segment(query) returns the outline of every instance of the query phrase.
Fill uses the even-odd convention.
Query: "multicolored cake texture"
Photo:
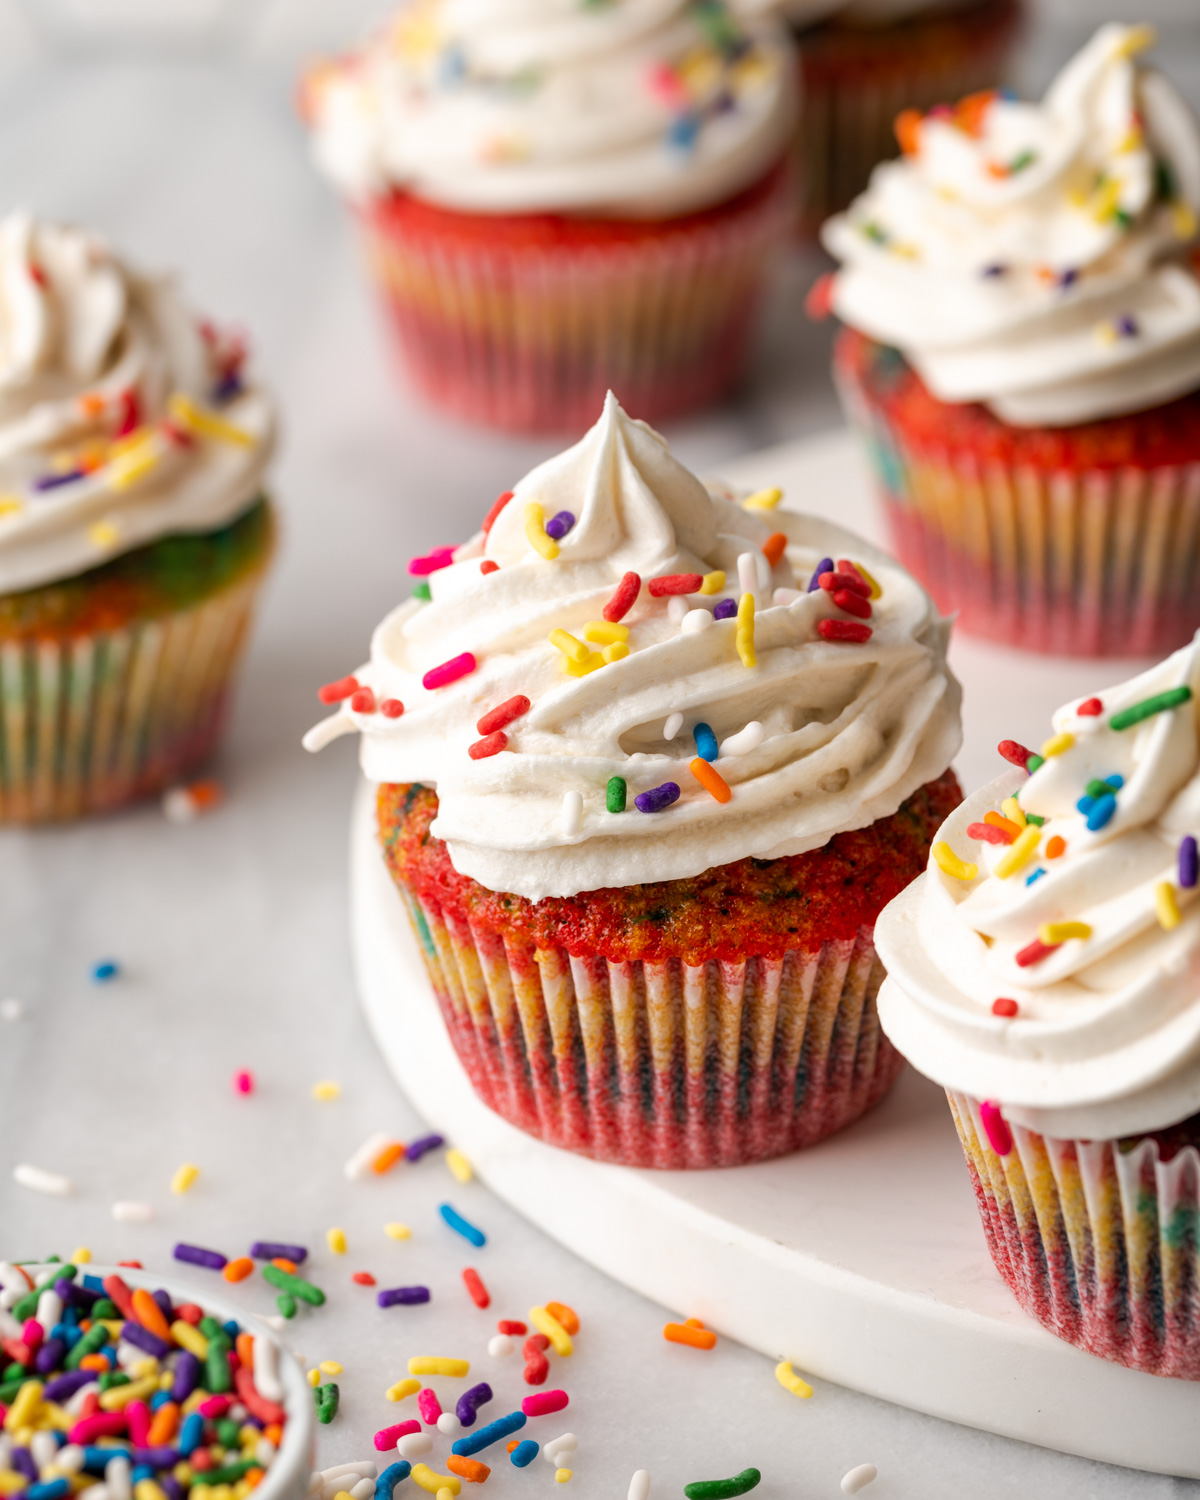
[[[1200,127],[1170,83],[1139,60],[1154,39],[1150,27],[1103,27],[1034,107],[995,92],[969,96],[956,107],[904,112],[896,123],[905,158],[878,168],[866,193],[825,227],[825,244],[843,263],[823,300],[844,320],[835,369],[850,417],[867,442],[900,557],[969,631],[1041,651],[1084,655],[1157,654],[1181,645],[1200,624],[1200,494],[1194,479],[1200,452],[1200,283],[1196,262],[1200,175]]]
[[[792,59],[783,30],[769,21],[736,21],[719,0],[646,7],[583,5],[553,20],[531,6],[451,0],[413,0],[365,47],[308,75],[302,95],[318,162],[350,201],[362,230],[369,264],[410,373],[428,398],[468,418],[519,430],[579,430],[612,388],[656,420],[704,404],[729,389],[744,365],[766,272],[787,231],[789,189],[783,160],[792,111]]]
[[[451,1037],[478,1092],[497,1112],[545,1140],[606,1159],[656,1166],[703,1166],[752,1160],[810,1144],[854,1120],[886,1093],[899,1064],[877,1029],[874,916],[921,869],[933,828],[960,795],[947,766],[959,744],[958,689],[945,664],[947,627],[918,586],[882,554],[836,527],[776,510],[778,490],[736,500],[695,480],[646,424],[631,421],[610,396],[601,419],[576,447],[538,467],[500,500],[470,541],[412,561],[419,592],[377,628],[369,664],[321,693],[340,708],[305,737],[309,749],[359,730],[365,774],[377,783],[383,852],[412,918]]]
[[[993,1261],[1025,1309],[1061,1337],[1092,1353],[1151,1373],[1200,1380],[1200,1316],[1195,1293],[1200,1243],[1200,1068],[1197,1064],[1200,985],[1200,724],[1200,637],[1144,675],[1061,708],[1039,753],[1005,740],[1000,753],[1019,767],[966,800],[940,831],[927,872],[888,907],[877,924],[878,941],[889,975],[878,1000],[884,1030],[907,1059],[948,1091]]]
[[[232,677],[246,639],[259,584],[273,550],[274,522],[260,487],[274,437],[267,399],[243,380],[244,344],[191,317],[169,284],[140,277],[85,231],[14,215],[0,222],[3,313],[11,332],[0,353],[0,822],[39,822],[107,809],[173,784],[211,753],[223,726]]]

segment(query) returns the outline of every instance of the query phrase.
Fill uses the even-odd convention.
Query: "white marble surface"
[[[286,536],[221,768],[229,803],[200,825],[172,827],[153,807],[71,829],[0,836],[0,993],[23,1000],[24,1018],[0,1024],[0,1253],[27,1256],[87,1243],[98,1256],[162,1263],[177,1236],[239,1252],[253,1236],[299,1237],[315,1247],[313,1275],[332,1293],[328,1309],[296,1323],[295,1345],[311,1358],[341,1358],[344,1413],[321,1440],[324,1464],[364,1455],[374,1429],[397,1414],[381,1398],[409,1353],[483,1353],[488,1322],[468,1304],[457,1278],[468,1257],[434,1215],[446,1195],[491,1235],[475,1261],[494,1289],[497,1313],[521,1316],[534,1301],[555,1296],[577,1307],[586,1324],[569,1374],[573,1405],[560,1426],[580,1434],[572,1493],[621,1500],[634,1467],[651,1469],[657,1496],[678,1494],[684,1481],[761,1467],[763,1500],[837,1495],[840,1474],[864,1460],[879,1464],[878,1500],[946,1500],[1020,1493],[1034,1500],[1156,1500],[1200,1492],[1199,1486],[1087,1464],[926,1419],[824,1384],[803,1404],[775,1385],[768,1361],[728,1344],[705,1356],[662,1343],[663,1311],[611,1284],[530,1228],[476,1184],[460,1189],[436,1160],[367,1185],[345,1182],[340,1164],[371,1130],[418,1128],[370,1046],[353,997],[345,923],[347,818],[355,771],[347,745],[309,759],[297,743],[317,709],[313,686],[359,661],[371,626],[402,590],[405,558],[461,534],[548,445],[473,433],[419,409],[392,383],[341,216],[309,170],[289,104],[291,73],[282,63],[16,63],[0,45],[0,200],[94,222],[150,265],[179,264],[199,305],[252,326],[263,366],[282,398],[287,432],[276,488],[287,515]],[[824,362],[826,332],[804,325],[794,304],[807,275],[798,262],[784,275],[755,379],[737,403],[671,430],[682,457],[701,468],[834,421]],[[426,1308],[380,1314],[348,1279],[361,1266],[388,1284],[429,1283],[436,1299]],[[9,1169],[23,1158],[69,1173],[79,1185],[75,1198],[47,1200],[14,1188]],[[546,1464],[520,1475],[501,1456],[490,1493],[503,1497],[554,1482]],[[147,1227],[114,1225],[108,1207],[117,1197],[153,1201],[160,1217]],[[172,1200],[167,1182],[185,1158],[204,1170],[189,1198]],[[256,1069],[261,1089],[251,1101],[233,1098],[229,1075],[241,1065]],[[102,989],[88,981],[92,962],[110,955],[121,961],[125,977]],[[343,1262],[321,1246],[326,1226],[344,1225],[353,1249]],[[342,1080],[341,1102],[317,1106],[307,1091],[322,1076]],[[497,1409],[523,1394],[515,1367],[497,1387]],[[380,1230],[393,1217],[412,1224],[413,1240],[395,1245]],[[267,1306],[260,1289],[241,1287],[246,1306]]]

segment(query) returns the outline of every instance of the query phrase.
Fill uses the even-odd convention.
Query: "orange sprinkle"
[[[256,1487],[263,1479],[265,1472],[262,1468],[255,1467],[246,1471],[243,1477],[245,1482],[252,1488]]]
[[[955,106],[954,120],[957,127],[974,138],[979,138],[982,134],[986,115],[996,98],[996,90],[989,89],[968,95]]]
[[[103,395],[95,392],[88,392],[82,394],[78,399],[78,403],[81,410],[85,415],[94,416],[101,414],[106,408],[106,401]]]
[[[919,130],[923,117],[919,110],[910,108],[900,112],[894,122],[894,132],[904,155],[916,155],[919,151]]]
[[[173,1337],[168,1324],[161,1310],[147,1289],[139,1287],[132,1292],[132,1308],[137,1321],[146,1329],[165,1341],[173,1344]]]
[[[146,1446],[166,1446],[175,1435],[179,1424],[179,1406],[173,1402],[167,1402],[155,1412],[147,1433]]]
[[[556,1301],[548,1301],[544,1305],[547,1312],[558,1321],[568,1334],[573,1335],[579,1332],[580,1326],[580,1321],[574,1310],[567,1305]]]
[[[111,1368],[108,1361],[104,1356],[96,1354],[85,1355],[80,1361],[79,1368],[104,1373]]]
[[[490,1467],[475,1459],[451,1453],[446,1460],[446,1466],[448,1470],[472,1483],[482,1483],[488,1478],[491,1472]]]
[[[693,1326],[696,1320],[690,1320],[686,1323],[667,1323],[663,1329],[663,1337],[667,1341],[707,1350],[712,1349],[717,1342],[717,1334],[702,1327]]]
[[[400,1142],[390,1142],[371,1163],[372,1171],[379,1175],[385,1174],[404,1156],[405,1146]]]
[[[241,1364],[247,1368],[253,1369],[253,1353],[254,1341],[253,1336],[245,1332],[240,1332],[236,1340],[236,1351]]]
[[[223,1269],[222,1274],[225,1279],[232,1283],[240,1282],[250,1275],[254,1269],[254,1261],[248,1257],[241,1257],[228,1262]]]
[[[1060,835],[1055,835],[1048,840],[1045,851],[1045,856],[1049,859],[1055,859],[1061,857],[1065,852],[1067,846],[1065,841]]]
[[[521,1440],[519,1439],[512,1439],[507,1445],[507,1452],[512,1453],[518,1447]]]
[[[282,1438],[282,1426],[278,1423],[272,1423],[263,1428],[263,1436],[273,1443],[278,1446]]]
[[[295,1275],[298,1269],[296,1263],[284,1257],[277,1257],[270,1262],[274,1267],[288,1274]]]
[[[1020,835],[1022,830],[1015,822],[994,811],[990,811],[984,815],[984,822],[1008,834],[1014,839]]]
[[[762,553],[773,568],[778,564],[784,553],[787,543],[787,536],[782,533],[773,533],[762,546]]]
[[[689,769],[695,778],[715,800],[723,804],[731,800],[732,793],[725,781],[709,762],[698,756],[691,761]]]
[[[194,805],[201,810],[209,810],[221,802],[224,794],[222,786],[218,781],[211,779],[203,779],[189,784],[187,788],[190,797]]]
[[[1007,179],[1010,175],[1009,168],[1003,164],[994,162],[986,162],[985,167],[987,172],[990,177],[997,180],[1002,180]]]

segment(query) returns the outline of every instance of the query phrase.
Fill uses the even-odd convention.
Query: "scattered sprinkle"
[[[345,1232],[342,1228],[335,1226],[329,1228],[326,1232],[326,1242],[331,1252],[338,1255],[345,1254],[347,1250],[347,1244]]]
[[[741,595],[737,608],[737,623],[735,635],[735,646],[743,665],[748,668],[754,668],[757,664],[754,633],[755,617],[755,598],[752,592],[747,591]]]
[[[545,523],[545,533],[555,541],[561,541],[576,523],[576,517],[570,512],[565,510],[558,513]]]
[[[571,1356],[573,1349],[572,1340],[566,1329],[546,1306],[536,1306],[529,1310],[529,1322],[543,1335],[549,1339],[557,1354],[563,1357]]]
[[[390,1386],[385,1394],[387,1400],[391,1402],[397,1402],[417,1393],[421,1388],[421,1382],[413,1378],[405,1378]]]
[[[200,1174],[199,1167],[191,1163],[182,1163],[172,1177],[170,1186],[173,1194],[184,1194],[192,1187]],[[221,1264],[225,1263],[226,1258],[222,1257]]]
[[[1171,930],[1179,925],[1182,918],[1174,887],[1169,881],[1159,882],[1155,889],[1155,905],[1157,918],[1161,927],[1165,930]]]
[[[709,762],[700,755],[690,762],[689,768],[693,776],[718,803],[725,804],[731,800],[732,792],[725,780]]]
[[[776,487],[769,487],[755,492],[748,496],[741,502],[743,509],[753,509],[772,510],[778,506],[783,497],[783,489]]]
[[[501,513],[513,497],[513,491],[505,491],[498,498],[491,507],[483,521],[481,529],[486,538]]]
[[[940,869],[951,878],[965,882],[974,880],[978,874],[978,864],[961,860],[943,839],[935,843],[931,851],[932,857]]]
[[[571,789],[563,794],[562,802],[561,823],[563,836],[569,838],[577,836],[582,830],[584,808],[582,794],[576,789]]]
[[[527,713],[531,705],[529,698],[520,694],[512,697],[484,714],[477,722],[476,729],[479,734],[485,737],[504,729],[515,720]]]
[[[445,1145],[444,1137],[440,1134],[432,1133],[418,1138],[406,1146],[405,1155],[410,1164],[419,1161],[424,1155]]]
[[[664,1340],[704,1350],[711,1350],[717,1344],[717,1334],[703,1327],[697,1320],[689,1320],[684,1324],[668,1322],[662,1329]],[[529,1412],[529,1407],[525,1403],[525,1409]]]
[[[1193,835],[1185,835],[1181,841],[1178,853],[1178,876],[1179,884],[1182,889],[1191,889],[1196,887],[1200,870],[1197,841]]]
[[[613,776],[608,781],[606,787],[606,808],[609,813],[622,813],[626,810],[627,790],[627,785],[624,779],[618,776]]]
[[[411,1237],[411,1229],[405,1224],[398,1222],[390,1222],[384,1225],[384,1233],[390,1238],[397,1241],[405,1240]]]
[[[469,652],[465,652],[427,671],[422,678],[423,687],[431,691],[449,685],[476,670],[477,666],[476,656]]]
[[[1075,738],[1073,734],[1064,731],[1054,735],[1044,742],[1040,752],[1043,759],[1048,759],[1059,756],[1074,746]]]
[[[1129,728],[1157,714],[1180,706],[1192,698],[1192,689],[1187,686],[1181,686],[1157,694],[1115,714],[1109,720],[1109,728],[1119,731]]]
[[[438,1210],[443,1220],[452,1230],[461,1235],[477,1248],[481,1248],[486,1242],[486,1234],[464,1218],[448,1203],[442,1203]]]
[[[120,976],[120,964],[114,960],[102,960],[93,965],[91,976],[94,982],[101,983],[107,983]]]
[[[648,582],[648,591],[651,597],[659,598],[684,595],[699,592],[704,582],[704,575],[696,573],[684,573],[684,574],[662,575],[652,578]]]
[[[129,1200],[118,1200],[112,1204],[111,1215],[114,1221],[125,1223],[148,1223],[153,1221],[155,1217],[155,1211],[153,1206],[144,1202]]]
[[[730,1479],[699,1481],[684,1485],[684,1494],[688,1500],[724,1500],[745,1494],[757,1486],[761,1480],[760,1471],[755,1468],[748,1468]]]
[[[472,1268],[465,1268],[462,1273],[462,1279],[472,1300],[478,1308],[485,1309],[490,1305],[491,1297],[478,1272]]]
[[[736,616],[738,607],[736,601],[731,598],[724,598],[717,603],[713,611],[713,620],[720,621]]]
[[[877,1467],[873,1464],[868,1463],[857,1466],[846,1473],[841,1480],[840,1487],[845,1494],[856,1494],[876,1479],[878,1475]]]
[[[1040,760],[1040,757],[1034,757],[1032,752],[1014,740],[1002,740],[997,747],[998,753],[1006,760],[1022,769],[1028,769],[1031,757]]]
[[[555,560],[559,554],[558,543],[546,533],[544,509],[540,503],[530,502],[525,505],[524,518],[524,530],[526,538],[537,553],[546,560]]]
[[[641,813],[656,813],[664,810],[678,800],[681,794],[678,784],[668,781],[635,796],[634,804]]]
[[[764,542],[761,551],[772,568],[778,565],[784,554],[787,544],[787,536],[783,533],[774,533]]]
[[[818,622],[817,630],[822,639],[832,642],[863,643],[870,639],[873,633],[872,627],[857,621],[849,621],[830,619],[823,619]]]
[[[1066,841],[1059,835],[1054,835],[1048,841],[1044,852],[1047,859],[1058,859],[1066,852]]]
[[[73,1182],[67,1177],[24,1162],[13,1167],[13,1180],[19,1185],[28,1189],[52,1196],[66,1196],[72,1194],[74,1190]]]
[[[1006,879],[1015,874],[1026,865],[1036,852],[1041,835],[1040,828],[1031,824],[1024,829],[997,863],[994,872],[995,876],[1000,879]]]
[[[376,1303],[382,1310],[397,1306],[418,1305],[428,1303],[431,1299],[430,1289],[423,1285],[380,1289],[376,1295]]]
[[[1019,1004],[1014,998],[1000,997],[993,1001],[991,1009],[993,1015],[1003,1018],[1014,1018],[1019,1012]]]
[[[322,1080],[314,1084],[311,1091],[311,1097],[318,1102],[331,1102],[340,1098],[341,1088],[340,1084],[332,1080]]]
[[[456,1148],[450,1148],[445,1151],[444,1159],[447,1166],[457,1181],[464,1184],[472,1180],[474,1175],[472,1167],[463,1153]]]
[[[624,574],[613,594],[603,608],[602,613],[604,620],[614,624],[622,619],[637,599],[641,586],[641,578],[637,573],[630,571]]]

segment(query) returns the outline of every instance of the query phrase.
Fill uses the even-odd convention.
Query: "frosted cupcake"
[[[413,378],[430,399],[469,418],[513,429],[578,429],[592,419],[608,388],[656,419],[715,400],[742,371],[765,273],[786,230],[787,192],[783,162],[791,116],[792,60],[785,36],[772,22],[735,23],[719,0],[543,8],[526,0],[413,0],[364,48],[309,75],[302,95],[318,162],[349,200],[363,233],[370,267]]]
[[[1059,654],[1156,654],[1180,645],[1200,623],[1200,292],[1195,261],[1200,181],[1200,128],[1170,83],[1138,61],[1152,37],[1147,28],[1104,27],[1060,75],[1039,107],[988,95],[902,123],[906,158],[877,169],[868,192],[825,230],[826,245],[846,264],[833,283],[832,306],[848,327],[839,340],[835,368],[852,417],[867,439],[900,557],[968,631]]]
[[[877,923],[878,946],[890,974],[878,999],[887,1035],[918,1069],[948,1089],[993,1261],[1025,1309],[1058,1335],[1094,1354],[1158,1374],[1200,1380],[1200,1322],[1195,1301],[1200,1203],[1200,907],[1197,903],[1197,836],[1200,832],[1200,638],[1147,673],[1057,711],[1051,737],[1036,755],[1009,741],[1000,746],[1007,759],[1023,764],[965,801],[940,831],[928,872],[891,904]]]
[[[601,419],[575,447],[535,469],[495,506],[477,535],[412,564],[426,582],[376,630],[368,665],[322,693],[341,707],[305,740],[314,749],[342,732],[360,731],[363,770],[379,789],[382,851],[411,916],[453,1044],[480,1097],[508,1120],[545,1140],[604,1159],[670,1168],[744,1162],[808,1145],[856,1119],[887,1092],[900,1063],[878,1030],[874,999],[882,976],[871,937],[877,911],[923,867],[933,829],[960,797],[948,765],[959,744],[959,691],[944,662],[948,628],[917,584],[879,553],[837,527],[763,508],[778,492],[742,506],[709,491],[673,458],[662,439],[608,398]]]
[[[219,737],[258,588],[272,550],[274,525],[260,485],[272,444],[272,414],[265,396],[243,380],[243,344],[194,319],[169,283],[135,274],[94,235],[13,213],[0,224],[0,822],[36,822],[107,809],[168,786],[206,758]]]

